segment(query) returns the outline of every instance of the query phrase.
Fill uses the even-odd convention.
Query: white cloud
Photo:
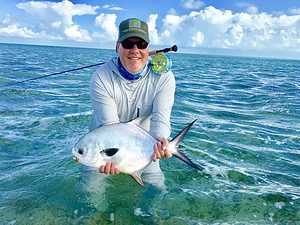
[[[18,24],[13,24],[11,25],[10,25],[3,27],[0,28],[0,36],[13,37],[19,37],[35,39],[41,39],[58,40],[62,40],[62,37],[58,36],[54,36],[47,34],[44,32],[37,33],[28,28],[24,27],[22,27]]]
[[[96,6],[92,6],[84,4],[78,4],[74,5],[71,1],[67,0],[63,0],[62,2],[49,2],[47,1],[43,2],[39,2],[31,1],[24,3],[18,3],[16,6],[21,9],[22,9],[26,12],[39,17],[40,20],[45,21],[52,21],[52,23],[54,19],[55,21],[59,20],[61,21],[66,25],[73,25],[73,21],[72,20],[73,16],[80,16],[84,15],[91,14],[91,15],[96,14],[96,10],[100,7]]]
[[[150,39],[152,44],[159,44],[158,35],[158,33],[156,27],[156,23],[158,16],[158,14],[153,14],[149,15],[148,21],[147,21],[149,33]]]
[[[35,33],[31,30],[26,28],[22,28],[18,25],[17,24],[13,24],[5,27],[0,28],[0,34],[4,36],[18,36],[28,38],[32,38],[36,37]]]
[[[250,3],[246,2],[238,2],[234,5],[238,6],[236,7],[245,8],[247,13],[251,14],[255,14],[258,13],[258,8],[254,5]]]
[[[294,15],[300,15],[300,8],[293,8],[289,10],[290,13]]]
[[[98,6],[92,6],[84,4],[76,4],[74,5],[71,1],[67,0],[63,0],[62,2],[55,2],[45,1],[41,2],[35,1],[31,1],[24,3],[19,3],[18,2],[17,7],[23,9],[28,12],[31,13],[41,14],[45,12],[49,12],[53,10],[55,12],[60,15],[68,15],[72,16],[77,15],[93,14],[97,13],[95,11],[100,7]]]
[[[168,15],[177,15],[177,13],[175,9],[174,8],[170,8],[168,11]]]
[[[103,5],[102,8],[105,9],[117,11],[127,11],[127,10],[123,8],[118,6],[111,5],[105,4],[107,5]]]
[[[224,47],[228,48],[232,48],[232,47],[240,45],[242,40],[244,37],[244,30],[242,26],[241,25],[237,25],[228,29],[226,33],[224,35],[224,42],[225,46]]]
[[[253,14],[251,13],[234,13],[229,10],[220,10],[211,6],[199,11],[193,11],[189,14],[180,16],[172,15],[166,15],[163,19],[163,25],[159,30],[157,43],[169,45],[175,43],[182,46],[189,47],[218,48],[224,48],[250,50],[265,50],[269,49],[276,50],[288,50],[299,51],[300,47],[300,15],[288,16],[286,15],[274,16],[270,14],[262,13]]]
[[[79,25],[73,25],[65,28],[64,31],[65,35],[72,40],[82,42],[86,42],[91,41],[91,37],[89,35],[88,31],[84,30],[85,29],[80,29]]]
[[[176,44],[183,47],[210,48],[244,50],[262,50],[291,51],[300,52],[300,14],[299,9],[290,9],[289,15],[282,13],[274,14],[260,13],[255,6],[245,2],[241,2],[236,5],[245,8],[246,12],[235,13],[230,10],[221,10],[211,6],[205,8],[197,11],[192,11],[188,14],[184,15],[177,15],[175,10],[170,10],[167,16],[161,17],[157,14],[150,14],[147,19],[149,30],[151,43],[155,45],[168,45]],[[0,26],[0,36],[32,38],[55,40],[69,40],[81,42],[90,42],[105,46],[109,46],[117,40],[118,29],[116,24],[117,18],[117,14],[108,14],[102,13],[96,16],[96,12],[99,7],[82,4],[74,4],[68,0],[64,0],[60,2],[35,2],[31,1],[17,4],[18,7],[28,13],[31,17],[22,18],[22,21],[18,21],[11,15],[7,14],[2,20]],[[88,28],[81,25],[79,16],[84,15],[95,15],[95,19],[94,24],[90,23]],[[112,8],[112,5],[102,6],[103,7]],[[78,20],[74,21],[74,16],[77,16]]]
[[[202,42],[203,44],[204,37],[203,33],[199,31],[197,32],[196,33],[196,34],[191,37],[192,41],[191,45],[192,47],[196,47],[201,46]]]
[[[120,7],[116,6],[112,7],[111,6],[110,10],[121,11],[126,11],[126,10]]]
[[[41,39],[58,40],[62,40],[62,37],[59,35],[51,35],[44,31],[35,31],[28,27],[23,26],[19,23],[11,19],[11,18],[10,14],[7,14],[1,22],[2,26],[0,26],[0,36],[11,37],[18,37],[34,39]]]
[[[2,22],[3,25],[5,25],[10,23],[10,15],[8,14],[7,13]]]
[[[61,21],[54,21],[56,22],[52,22],[51,25],[52,27],[56,28],[60,28],[62,24]]]
[[[204,6],[205,4],[205,3],[201,1],[189,0],[181,0],[181,3],[184,8],[189,9],[198,9]]]
[[[108,9],[113,6],[111,5],[105,4],[107,5],[103,5],[102,8],[104,9]]]
[[[117,15],[115,14],[107,14],[101,13],[100,15],[96,17],[95,21],[95,25],[99,27],[100,29],[100,31],[95,32],[93,36],[98,38],[100,42],[114,42],[117,40],[118,30],[116,23]]]
[[[255,14],[259,11],[258,10],[256,6],[250,6],[247,8],[247,12],[250,14]]]
[[[167,27],[172,28],[170,29],[180,27],[182,20],[183,22],[186,18],[186,16],[169,15],[166,15],[164,19],[163,20],[164,26]]]
[[[21,9],[30,14],[35,18],[37,18],[37,24],[34,26],[39,27],[45,32],[58,35],[64,35],[68,38],[75,41],[90,41],[91,39],[87,30],[80,28],[80,25],[74,23],[73,18],[75,16],[92,15],[96,14],[96,10],[100,7],[96,6],[92,6],[84,4],[74,4],[68,0],[64,0],[61,2],[49,2],[51,1],[39,2],[31,1],[23,3],[18,3],[16,6]]]

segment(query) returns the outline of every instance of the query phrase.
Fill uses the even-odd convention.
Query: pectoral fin
[[[136,172],[132,174],[130,174],[135,181],[139,184],[144,187],[144,184],[141,178],[141,172]]]
[[[109,149],[105,149],[100,152],[102,154],[104,154],[110,157],[116,154],[119,150],[118,148],[107,148]]]

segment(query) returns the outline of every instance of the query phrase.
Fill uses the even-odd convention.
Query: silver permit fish
[[[129,174],[141,185],[144,186],[141,176],[142,171],[152,162],[153,154],[154,153],[153,146],[158,140],[155,138],[142,128],[138,126],[141,118],[139,118],[127,123],[119,123],[100,127],[84,135],[75,145],[72,150],[72,153],[76,161],[87,166],[98,168],[102,165],[104,165],[108,162],[113,162],[120,171],[124,173]],[[202,169],[191,161],[186,155],[179,151],[178,145],[196,120],[194,120],[179,133],[169,144],[167,148],[171,153],[195,169],[202,170]]]

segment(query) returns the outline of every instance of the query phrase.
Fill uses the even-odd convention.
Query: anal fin
[[[130,174],[135,181],[139,184],[144,187],[144,184],[141,178],[141,172],[136,172],[132,174]]]

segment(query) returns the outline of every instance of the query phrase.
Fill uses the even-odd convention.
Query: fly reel
[[[172,63],[171,59],[166,55],[162,53],[157,53],[153,58],[151,63],[153,72],[160,74],[165,73],[166,73],[171,69]]]

